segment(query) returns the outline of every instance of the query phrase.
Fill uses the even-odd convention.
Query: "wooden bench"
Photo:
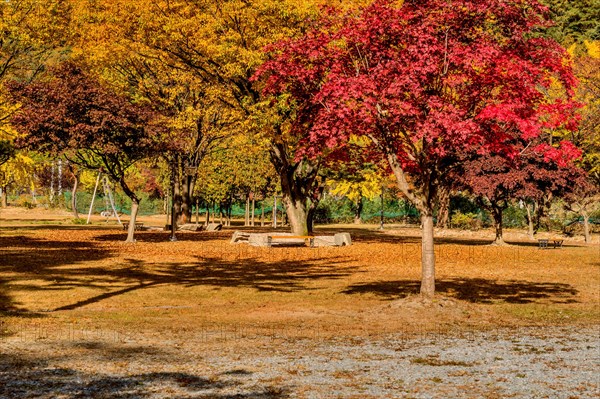
[[[298,239],[308,240],[309,244],[310,247],[314,247],[314,237],[312,236],[300,236],[278,235],[269,235],[268,237],[267,235],[268,242],[268,246],[271,247],[273,243],[273,240],[289,239],[293,239],[300,240]]]
[[[135,226],[134,230],[141,230],[143,227],[143,222],[135,222]],[[123,222],[123,228],[124,230],[128,230],[129,224],[129,222]]]

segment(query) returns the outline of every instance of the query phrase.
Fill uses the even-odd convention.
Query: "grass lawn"
[[[460,325],[466,328],[485,328],[503,325],[575,323],[594,324],[599,322],[600,244],[585,245],[567,240],[561,249],[540,250],[536,243],[522,240],[518,232],[507,234],[512,245],[504,247],[488,246],[490,231],[467,233],[456,231],[438,233],[436,251],[438,300],[431,304],[419,304],[420,248],[419,230],[414,228],[392,228],[381,233],[373,226],[342,226],[320,227],[321,232],[350,231],[355,242],[351,247],[331,248],[260,248],[229,244],[231,231],[215,233],[179,232],[177,242],[169,242],[167,232],[139,232],[135,244],[124,244],[125,233],[116,226],[97,221],[88,227],[69,224],[69,217],[39,211],[3,210],[0,231],[0,310],[5,323],[18,323],[33,319],[38,323],[88,323],[100,329],[117,324],[125,330],[171,330],[175,333],[211,324],[228,325],[300,326],[350,334],[374,333],[414,328],[420,330]]]

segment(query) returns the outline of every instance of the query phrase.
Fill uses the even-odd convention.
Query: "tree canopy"
[[[417,2],[408,1],[399,6],[393,2],[384,0],[375,2],[358,13],[343,14],[333,11],[317,26],[298,39],[284,41],[271,48],[272,58],[258,72],[265,81],[265,93],[285,98],[288,103],[297,107],[292,129],[304,133],[304,153],[314,157],[330,148],[345,145],[352,134],[368,136],[388,163],[402,192],[419,210],[423,219],[423,277],[421,293],[432,296],[434,291],[433,212],[440,181],[465,159],[478,154],[492,153],[510,159],[518,158],[520,149],[513,144],[515,139],[529,141],[536,138],[546,129],[562,126],[572,129],[574,125],[565,111],[576,106],[571,100],[550,102],[541,89],[558,80],[571,96],[575,79],[566,61],[567,54],[556,42],[532,34],[535,28],[546,26],[545,9],[538,2],[520,1],[508,3],[501,1],[432,0]],[[536,151],[553,153],[551,148],[537,146]]]
[[[193,202],[199,199],[231,208],[231,202],[259,198],[274,190],[281,193],[291,230],[302,237],[312,232],[311,219],[325,190],[350,198],[359,217],[363,199],[378,195],[381,178],[392,175],[403,196],[419,211],[423,228],[421,293],[434,294],[433,218],[446,219],[452,189],[464,187],[497,210],[519,197],[547,203],[552,196],[567,194],[563,187],[569,172],[586,181],[586,204],[594,199],[598,178],[598,7],[594,1],[530,0],[354,0],[350,1],[300,0],[138,0],[20,0],[0,3],[0,26],[4,34],[0,44],[0,164],[15,154],[22,165],[30,165],[25,148],[56,156],[64,156],[89,168],[100,168],[119,184],[137,208],[139,197],[131,183],[141,189],[145,177],[155,195],[173,194],[178,223],[190,222]],[[128,174],[133,163],[152,158],[132,179]],[[572,170],[574,162],[589,175]],[[574,206],[577,195],[569,196],[569,204]],[[10,161],[0,168],[12,168]]]
[[[132,103],[125,97],[103,86],[98,79],[73,62],[66,62],[55,68],[46,80],[29,83],[12,82],[6,86],[16,102],[20,103],[20,109],[11,117],[11,124],[23,135],[17,142],[20,146],[45,152],[68,155],[69,160],[90,169],[102,170],[118,183],[137,208],[139,198],[126,182],[126,175],[129,168],[136,162],[158,151],[161,128],[156,122],[157,115],[146,106]],[[130,229],[128,240],[133,241],[133,230]],[[132,221],[135,220],[136,209],[132,209]]]

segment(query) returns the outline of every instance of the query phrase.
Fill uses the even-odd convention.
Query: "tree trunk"
[[[73,217],[76,219],[80,218],[79,217],[77,209],[77,193],[79,182],[79,173],[77,172],[78,173],[73,172],[74,180],[72,191],[71,205],[72,209]]]
[[[312,234],[314,230],[314,217],[316,213],[318,206],[323,195],[325,189],[324,185],[319,185],[321,186],[316,187],[310,200],[310,205],[308,209],[307,216],[307,222],[308,234]]]
[[[434,226],[432,213],[428,214],[421,215],[422,229],[422,277],[420,291],[421,295],[430,298],[434,296],[435,290],[435,264],[434,241]]]
[[[136,198],[131,198],[132,202],[131,211],[131,215],[129,223],[128,230],[127,238],[125,242],[132,243],[136,241],[134,237],[135,231],[135,224],[137,216],[139,205],[139,200]]]
[[[172,172],[173,190],[172,197],[171,210],[174,214],[176,218],[170,217],[169,225],[173,219],[178,223],[182,222],[181,218],[182,212],[182,183],[180,179],[176,175],[175,169],[172,169],[171,174]]]
[[[591,243],[591,238],[589,222],[589,215],[585,212],[581,212],[581,214],[583,218],[583,225],[585,241],[587,243]]]
[[[232,199],[230,198],[228,203],[227,206],[227,222],[226,220],[227,226],[231,226],[232,210]]]
[[[303,236],[308,235],[309,230],[307,221],[308,212],[307,214],[306,200],[298,200],[294,201],[288,197],[284,196],[283,200],[286,211],[290,225],[291,231],[294,235]]]
[[[317,176],[320,165],[319,161],[304,158],[299,161],[295,160],[294,154],[289,154],[284,141],[273,140],[271,144],[271,160],[280,178],[282,194],[282,198],[286,211],[286,215],[290,225],[292,233],[296,235],[307,235],[309,231],[308,213],[308,200],[313,194],[320,184]],[[278,137],[284,137],[280,126],[276,126],[274,134]]]
[[[273,228],[277,228],[277,197],[275,196],[274,195],[273,199],[272,218],[272,226]]]
[[[450,205],[450,190],[442,185],[438,192],[438,200],[439,204],[437,216],[437,220],[436,227],[445,229],[448,228],[449,217]]]
[[[264,198],[261,202],[261,227],[264,227],[265,217],[264,200]]]
[[[250,204],[249,206],[250,202],[249,196],[247,193],[246,197],[245,212],[245,219],[244,226],[249,226],[250,222],[249,220]]]
[[[437,185],[431,184],[427,181],[422,182],[422,190],[419,194],[412,188],[393,148],[385,148],[386,156],[391,169],[394,174],[399,189],[406,197],[419,211],[421,216],[422,234],[422,254],[421,263],[422,271],[420,293],[424,298],[431,299],[435,293],[435,264],[434,241],[433,204],[436,195],[435,190]],[[431,180],[433,176],[424,176]],[[377,140],[374,140],[375,144],[379,145]]]
[[[0,188],[1,206],[2,208],[6,208],[8,204],[7,203],[7,186],[5,186]]]
[[[255,226],[255,199],[254,195],[253,195],[251,207],[251,220],[250,222],[251,226]]]
[[[534,208],[535,212],[534,213],[534,226],[535,232],[539,231],[540,227],[541,227],[544,216],[544,206],[543,199],[541,199],[535,203]]]
[[[531,240],[533,240],[535,232],[532,211],[529,206],[529,204],[526,204],[527,213],[528,229],[528,235]]]
[[[354,224],[362,224],[362,216],[361,216],[363,208],[363,199],[361,195],[356,202],[355,207]]]
[[[314,230],[314,217],[316,210],[316,206],[312,207],[312,203],[307,212],[307,228],[308,234],[313,234]]]
[[[125,242],[134,243],[135,241],[134,235],[135,233],[135,224],[138,212],[140,200],[136,195],[129,187],[123,178],[119,179],[119,184],[126,196],[130,199],[132,203],[131,212],[128,229],[128,233],[127,238]]]
[[[502,219],[503,209],[500,207],[496,207],[492,207],[492,212],[494,220],[495,234],[495,239],[492,245],[505,245],[503,238],[503,223]]]
[[[195,204],[196,208],[196,216],[195,221],[197,226],[199,223],[199,200],[197,196],[196,198]]]
[[[210,210],[209,205],[210,204],[206,203],[206,211],[205,224],[207,227],[210,222]]]
[[[177,185],[177,199],[176,206],[177,220],[178,224],[184,224],[191,223],[192,217],[192,210],[193,200],[192,196],[196,180],[195,176],[185,174],[185,171],[184,174]]]

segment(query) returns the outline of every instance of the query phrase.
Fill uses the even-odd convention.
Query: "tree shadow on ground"
[[[43,222],[38,224],[34,224],[40,220],[23,220],[21,221],[26,224],[4,225],[0,226],[0,232],[12,232],[16,229],[23,231],[52,230],[75,231],[87,231],[110,230],[118,228],[112,225],[74,225],[65,224],[61,221],[53,221],[56,223]],[[15,220],[12,218],[11,222]]]
[[[10,295],[8,295],[8,289],[5,282],[2,280],[0,280],[0,315],[6,312],[16,311],[16,305],[14,301]]]
[[[200,286],[250,288],[260,291],[290,292],[309,289],[309,283],[314,280],[343,278],[354,272],[357,267],[348,267],[350,260],[339,256],[332,260],[328,256],[318,257],[319,253],[308,249],[297,259],[285,257],[285,252],[257,252],[255,257],[247,256],[247,251],[231,252],[226,240],[221,239],[223,246],[212,244],[191,262],[179,263],[170,262],[150,263],[136,259],[120,259],[115,263],[89,266],[85,263],[110,259],[114,256],[113,250],[96,241],[66,241],[37,239],[24,236],[3,237],[8,249],[1,251],[0,272],[11,282],[0,285],[0,294],[3,300],[2,310],[9,312],[25,311],[12,301],[11,294],[17,292],[64,291],[79,287],[96,289],[100,294],[49,310],[71,310],[133,291],[164,285]],[[199,241],[219,239],[219,235],[181,234]]]
[[[333,234],[337,232],[346,232],[350,233],[353,241],[367,243],[396,243],[400,244],[405,243],[421,243],[421,235],[413,233],[416,226],[396,234],[389,234],[384,230],[368,230],[363,227],[350,227],[338,228],[323,226],[320,225],[315,235],[324,234]],[[434,239],[436,245],[442,245],[446,244],[472,246],[493,246],[494,239],[493,232],[489,230],[487,239],[468,237],[445,236],[436,233]],[[499,246],[496,248],[527,247],[539,247],[539,241],[537,239],[523,241],[505,240],[506,246]],[[563,244],[563,247],[576,247],[579,245],[573,244]],[[554,249],[552,242],[547,249]]]
[[[5,237],[0,241],[2,245],[10,249],[2,250],[0,260],[0,272],[7,273],[32,273],[36,275],[44,274],[50,268],[65,265],[74,265],[85,262],[105,259],[112,255],[112,251],[106,248],[101,247],[91,241],[63,241],[36,239],[30,237],[20,236],[15,236],[11,237]]]
[[[447,279],[436,282],[436,292],[464,301],[482,304],[503,303],[520,304],[546,302],[558,304],[577,303],[575,297],[579,292],[570,285],[558,283],[545,283],[522,281],[507,281],[503,282],[483,279]],[[396,281],[383,281],[351,285],[341,293],[348,294],[372,294],[387,300],[391,300],[403,298],[409,295],[418,294],[420,287],[420,281],[398,280]]]
[[[222,399],[235,398],[277,399],[290,397],[287,387],[266,386],[262,387],[251,384],[251,388],[243,388],[244,382],[242,378],[249,378],[252,373],[244,375],[232,370],[235,374],[222,373],[217,376],[205,377],[194,374],[181,372],[152,372],[122,375],[96,373],[79,371],[71,368],[57,367],[46,360],[26,358],[6,353],[0,353],[2,360],[0,367],[0,398],[52,397],[71,398],[156,398],[158,392],[164,392],[165,397],[206,398]],[[230,394],[231,390],[241,391],[242,393]]]
[[[11,295],[11,289],[4,280],[0,279],[0,337],[12,335],[11,331],[5,328],[4,327],[4,323],[1,318],[4,316],[17,316],[20,318],[28,318],[26,319],[41,318],[45,315],[34,312],[32,312],[19,308],[20,303],[16,303]]]
[[[202,232],[194,232],[186,231],[184,232],[177,232],[176,237],[177,241],[190,242],[205,242],[217,240],[222,241],[230,239],[233,233],[228,231]],[[135,233],[135,240],[138,242],[168,242],[172,233],[168,232],[141,231]],[[123,231],[118,233],[102,234],[94,238],[100,241],[120,242],[125,241],[128,232],[120,230]]]
[[[309,260],[264,261],[253,258],[229,261],[218,258],[198,258],[197,262],[189,264],[169,263],[148,265],[136,260],[132,265],[124,265],[118,268],[88,268],[69,271],[68,275],[41,289],[62,289],[76,286],[101,288],[107,292],[77,302],[57,308],[53,311],[71,310],[129,292],[158,286],[177,285],[188,287],[199,286],[211,286],[215,288],[251,288],[258,291],[275,292],[290,292],[314,289],[307,286],[309,282],[322,279],[342,279],[356,271],[356,267],[347,266],[344,259],[337,259],[334,263],[328,258],[320,258]],[[107,284],[112,285],[108,289]]]

